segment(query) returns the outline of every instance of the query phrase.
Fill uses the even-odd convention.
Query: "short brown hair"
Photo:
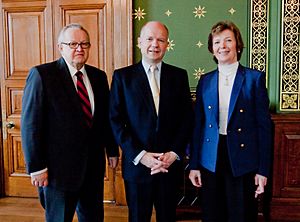
[[[240,31],[234,23],[230,21],[221,21],[217,23],[211,28],[211,31],[208,37],[208,49],[212,54],[213,52],[213,39],[214,35],[218,34],[224,31],[225,30],[229,30],[233,32],[236,40],[237,59],[239,61],[241,57],[243,51],[244,45]],[[214,56],[214,60],[217,64],[218,62],[217,60]]]

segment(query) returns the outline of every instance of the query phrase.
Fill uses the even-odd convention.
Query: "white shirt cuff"
[[[146,154],[146,151],[144,150],[140,152],[133,161],[134,165],[137,165],[140,161],[142,157]]]
[[[47,168],[45,168],[45,169],[31,173],[30,172],[30,176],[35,176],[41,174],[45,172],[47,172]]]

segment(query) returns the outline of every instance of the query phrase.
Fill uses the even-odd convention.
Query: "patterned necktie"
[[[89,98],[88,93],[83,81],[83,75],[81,71],[79,71],[75,74],[77,77],[77,91],[81,104],[84,114],[87,124],[90,128],[92,126],[93,116],[92,117],[91,104]]]
[[[159,104],[159,97],[160,93],[157,82],[155,76],[155,72],[157,69],[157,67],[155,66],[150,66],[150,85],[152,93],[155,106],[156,110],[157,115],[158,114]]]

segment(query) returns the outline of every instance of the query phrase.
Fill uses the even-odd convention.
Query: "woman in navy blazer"
[[[228,221],[233,222],[257,222],[257,195],[263,193],[269,174],[271,162],[272,126],[269,111],[269,101],[266,88],[265,74],[259,71],[244,67],[239,62],[243,49],[243,43],[239,29],[230,21],[221,21],[212,27],[208,40],[208,48],[218,65],[217,69],[202,76],[198,82],[197,91],[197,99],[195,109],[195,125],[191,152],[189,177],[194,186],[202,188],[202,206],[204,222]]]

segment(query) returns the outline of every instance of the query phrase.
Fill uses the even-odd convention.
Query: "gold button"
[[[212,128],[212,124],[209,124],[209,128]]]
[[[211,109],[213,107],[209,106],[208,105],[208,109]]]
[[[243,113],[245,111],[242,109],[240,109],[240,113]]]
[[[246,146],[244,144],[240,144],[240,147],[243,148]]]
[[[243,130],[240,128],[239,127],[238,132],[241,132]]]

